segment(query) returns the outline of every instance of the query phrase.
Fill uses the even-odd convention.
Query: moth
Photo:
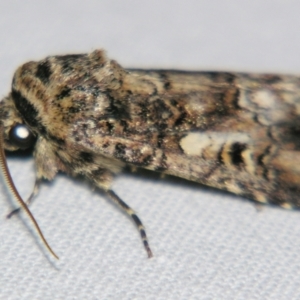
[[[48,244],[27,206],[37,193],[40,183],[44,180],[52,180],[59,170],[73,176],[82,175],[120,206],[133,220],[138,228],[148,256],[152,256],[143,224],[133,210],[111,190],[112,179],[126,166],[141,168],[176,176],[240,195],[262,203],[269,203],[288,208],[300,207],[300,77],[281,75],[220,72],[196,72],[172,70],[156,70],[124,69],[116,61],[108,59],[104,51],[97,50],[89,54],[51,56],[37,62],[31,61],[18,68],[14,75],[10,94],[0,102],[1,167],[8,186],[13,192],[21,207],[30,217],[49,251],[57,257]],[[22,200],[13,183],[6,164],[4,149],[12,151],[33,146],[36,169],[36,183],[32,194],[26,202]]]

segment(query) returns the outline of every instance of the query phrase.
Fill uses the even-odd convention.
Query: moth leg
[[[254,206],[257,212],[260,212],[264,210],[264,206],[266,206],[261,203],[255,203]]]
[[[142,240],[144,246],[147,252],[149,258],[151,258],[153,255],[151,249],[150,249],[147,237],[144,226],[143,225],[139,218],[131,208],[115,194],[115,192],[111,190],[109,190],[105,192],[109,197],[111,199],[127,213],[132,219],[136,225],[140,233]]]
[[[25,202],[28,207],[31,204],[38,193],[39,191],[39,187],[41,183],[41,179],[36,179],[35,182],[33,189],[30,195]],[[14,215],[20,212],[21,208],[20,207],[13,210],[6,216],[8,219],[12,217]]]

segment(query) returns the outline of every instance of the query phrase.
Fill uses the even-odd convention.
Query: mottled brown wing
[[[127,164],[174,175],[239,194],[261,202],[270,202],[287,207],[294,206],[299,207],[300,178],[299,155],[300,101],[299,78],[294,76],[252,75],[218,72],[190,72],[155,70],[125,70],[115,62],[107,59],[102,50],[85,55],[53,56],[39,62],[30,62],[20,67],[15,74],[11,94],[2,105],[2,115],[9,114],[15,105],[17,118],[21,117],[24,121],[39,138],[35,151],[38,170],[38,177],[52,179],[59,169],[74,175],[82,173],[105,189],[109,188],[114,174]],[[4,121],[4,132],[6,140],[13,121],[9,119]]]
[[[109,95],[110,103],[108,116],[100,120],[95,114],[95,121],[90,127],[90,132],[83,130],[84,124],[79,131],[87,137],[86,143],[82,136],[79,143],[97,153],[120,160],[124,163],[177,176],[229,191],[265,203],[269,202],[287,207],[300,205],[298,198],[300,190],[300,151],[299,131],[300,127],[299,108],[300,101],[299,78],[292,76],[251,75],[228,73],[165,71],[148,71],[132,70],[129,74],[123,78],[121,91],[125,94],[121,95],[116,92]]]

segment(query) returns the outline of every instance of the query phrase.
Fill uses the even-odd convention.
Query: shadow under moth
[[[10,94],[0,102],[1,167],[7,184],[21,207],[30,218],[48,250],[57,258],[47,242],[27,206],[37,193],[39,184],[44,180],[52,180],[58,171],[65,172],[71,176],[82,175],[103,191],[131,217],[138,228],[148,256],[152,256],[143,225],[135,212],[111,190],[112,180],[125,166],[143,168],[183,178],[237,194],[262,203],[269,203],[288,208],[300,207],[300,77],[281,75],[216,72],[193,72],[189,71],[124,69],[115,61],[107,58],[104,51],[97,50],[89,54],[51,56],[37,62],[30,61],[18,68],[14,75]],[[16,190],[6,164],[4,149],[11,151],[33,146],[36,169],[36,184],[28,200],[24,202]]]

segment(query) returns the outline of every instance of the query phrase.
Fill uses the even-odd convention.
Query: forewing
[[[300,189],[300,168],[297,163],[300,155],[299,132],[300,125],[299,114],[299,78],[291,76],[254,75],[223,73],[209,73],[166,71],[144,71],[134,70],[129,73],[122,82],[121,89],[109,95],[109,102],[110,111],[106,111],[106,117],[100,117],[93,113],[89,120],[78,120],[74,125],[74,136],[80,133],[79,144],[94,152],[109,158],[114,158],[128,164],[181,177],[248,197],[261,202],[270,202],[285,206],[299,206],[298,196]]]

